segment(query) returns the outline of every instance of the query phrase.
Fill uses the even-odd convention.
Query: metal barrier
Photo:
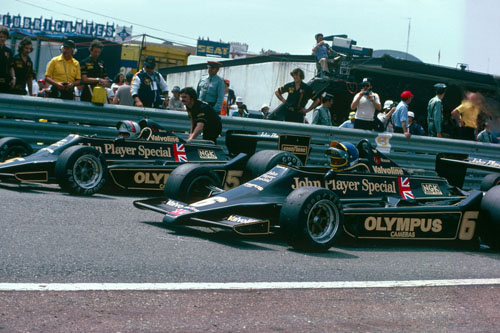
[[[0,94],[0,137],[15,136],[23,139],[35,147],[48,145],[72,133],[112,137],[117,134],[115,126],[119,120],[139,120],[145,118],[153,119],[166,128],[177,132],[182,137],[187,137],[190,127],[190,120],[185,112],[146,108],[128,107],[116,105],[104,105],[100,106],[87,102],[66,101],[46,98]],[[223,133],[229,129],[236,129],[280,134],[281,133],[307,135],[311,136],[311,151],[308,164],[324,164],[328,162],[324,154],[331,140],[355,142],[365,138],[399,165],[425,173],[432,173],[434,169],[435,155],[440,152],[461,153],[493,159],[500,157],[500,145],[458,140],[443,139],[421,136],[413,136],[409,140],[401,134],[382,133],[360,130],[283,122],[255,119],[223,117]],[[469,170],[464,188],[477,187],[485,172],[477,170]],[[277,143],[262,141],[257,146],[258,150],[275,148]],[[224,145],[224,138],[220,137],[217,144]]]

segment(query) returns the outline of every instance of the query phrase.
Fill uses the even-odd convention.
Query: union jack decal
[[[179,162],[188,162],[188,161],[185,150],[185,145],[183,144],[174,144],[174,156],[176,161]]]
[[[410,185],[410,181],[408,177],[398,177],[398,181],[399,193],[403,199],[414,199],[415,197],[412,192],[411,189]]]

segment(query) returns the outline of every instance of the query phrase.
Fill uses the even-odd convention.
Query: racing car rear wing
[[[478,157],[472,157],[466,154],[450,153],[439,153],[436,155],[435,170],[439,176],[446,178],[448,180],[449,184],[458,187],[463,187],[464,182],[467,169],[470,168],[488,171],[495,173],[500,173],[500,161],[485,159]]]
[[[309,155],[311,137],[302,135],[284,134],[278,135],[275,133],[268,133],[264,132],[258,133],[249,131],[235,130],[228,130],[226,133],[226,144],[229,154],[234,156],[240,153],[245,153],[249,155],[255,154],[257,142],[264,141],[277,142],[278,149],[295,154],[305,166]]]

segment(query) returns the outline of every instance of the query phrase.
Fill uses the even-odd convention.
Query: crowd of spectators
[[[5,44],[10,32],[5,28],[0,28],[0,92],[24,95],[86,101],[143,107],[166,108],[173,110],[186,111],[186,105],[181,97],[182,89],[178,86],[174,86],[169,97],[169,89],[164,77],[155,70],[156,64],[155,58],[151,56],[145,58],[143,68],[134,75],[130,73],[125,76],[121,73],[117,74],[112,82],[108,77],[104,63],[99,57],[104,47],[100,41],[95,40],[89,45],[90,56],[80,62],[73,58],[76,43],[66,38],[61,47],[61,54],[51,59],[47,66],[44,79],[37,80],[29,54],[33,50],[30,38],[26,37],[20,42],[15,56]],[[399,103],[387,99],[382,105],[379,95],[375,92],[371,78],[362,79],[360,91],[354,95],[348,115],[348,119],[338,126],[336,117],[345,110],[333,110],[335,96],[324,92],[321,96],[315,96],[313,91],[304,81],[304,72],[299,68],[295,68],[290,74],[294,80],[275,90],[275,95],[283,104],[271,112],[269,105],[263,104],[257,117],[265,119],[280,120],[301,123],[307,123],[305,115],[313,110],[312,124],[375,131],[400,133],[409,138],[413,135],[426,135],[436,137],[443,137],[444,127],[442,101],[446,93],[446,85],[442,83],[434,85],[436,95],[428,100],[426,129],[416,121],[415,113],[410,106],[414,96],[410,90],[401,92]],[[222,64],[215,61],[208,61],[208,75],[200,80],[195,90],[196,98],[210,106],[219,116],[248,117],[250,113],[241,96],[236,97],[235,93],[230,87],[230,81],[217,75]],[[483,97],[480,93],[468,92],[460,105],[453,109],[449,122],[455,122],[454,138],[495,143],[499,142],[498,133],[493,133],[491,119],[482,120],[478,125],[478,118],[482,107]],[[313,49],[321,66],[321,74],[328,76],[326,59],[330,52],[320,34],[316,37],[317,43]],[[103,90],[105,95],[100,99]]]

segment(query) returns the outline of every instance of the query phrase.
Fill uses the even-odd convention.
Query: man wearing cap
[[[415,122],[414,118],[415,118],[414,112],[410,111],[408,111],[408,125],[409,123],[408,129],[411,135],[423,135],[426,133],[425,132],[421,125],[416,122]]]
[[[318,108],[315,109],[313,115],[312,124],[330,126],[332,126],[331,114],[330,109],[332,107],[333,101],[333,95],[326,93],[325,92],[322,96],[322,106]]]
[[[147,56],[144,61],[144,65],[143,69],[136,73],[132,81],[131,88],[131,94],[136,106],[141,107],[159,108],[168,106],[168,87],[166,82],[162,75],[155,71],[156,62],[154,56]],[[164,94],[164,100],[162,103],[161,94]]]
[[[316,43],[313,48],[312,51],[315,56],[317,61],[321,68],[321,72],[319,76],[322,78],[328,77],[332,75],[329,70],[328,63],[334,63],[338,61],[342,57],[338,56],[332,59],[329,59],[330,56],[335,53],[323,39],[323,33],[319,33],[315,35]]]
[[[168,109],[173,110],[181,111],[185,111],[184,105],[181,100],[180,97],[180,92],[181,90],[179,86],[174,86],[171,91],[173,95],[170,99],[168,105]]]
[[[231,106],[235,103],[236,98],[233,90],[229,88],[230,84],[230,80],[224,79],[225,86],[224,97],[224,98],[221,110],[219,114],[224,116],[228,116],[230,115],[229,111]]]
[[[414,95],[408,90],[401,92],[401,97],[402,101],[398,104],[395,111],[392,115],[392,121],[394,128],[394,132],[404,134],[408,139],[412,136],[408,128],[409,124],[408,119],[408,106],[411,102]]]
[[[125,77],[125,81],[123,85],[119,86],[113,98],[112,104],[116,104],[128,106],[133,106],[134,104],[130,91],[130,87],[132,79],[134,75],[132,73],[128,73]]]
[[[41,78],[38,82],[39,91],[37,95],[39,97],[49,97],[50,92],[50,88],[46,81],[42,79]]]
[[[52,85],[50,97],[70,100],[74,100],[74,87],[80,84],[81,80],[81,72],[79,63],[73,56],[75,49],[75,43],[71,40],[65,39],[61,48],[61,55],[52,58],[48,64],[45,75],[45,81]]]
[[[269,113],[270,109],[269,105],[265,104],[263,104],[260,109],[261,113],[263,117],[263,119],[267,119],[269,117]]]
[[[202,78],[199,82],[197,88],[197,93],[200,100],[205,102],[212,106],[217,113],[220,113],[224,99],[225,83],[222,78],[217,75],[219,69],[222,65],[221,63],[214,61],[208,61],[208,77]]]
[[[428,132],[429,136],[438,137],[442,137],[442,131],[443,111],[442,100],[445,95],[446,85],[443,83],[438,83],[434,85],[436,92],[436,96],[429,100],[427,109],[428,113],[427,116]]]
[[[86,58],[80,62],[81,72],[81,80],[84,85],[81,94],[80,100],[89,102],[92,100],[93,90],[97,85],[104,87],[109,87],[109,81],[107,80],[107,76],[103,61],[99,59],[101,53],[104,46],[99,40],[93,40],[89,47],[90,55]]]
[[[389,122],[391,119],[392,114],[395,112],[397,103],[395,103],[391,100],[385,100],[383,108],[383,112],[378,113],[377,116],[378,120],[382,123],[383,129],[383,131],[393,132],[393,130],[392,126],[393,125],[389,126]]]
[[[186,109],[191,120],[191,128],[188,140],[196,139],[203,131],[203,139],[212,141],[215,143],[222,130],[221,118],[215,110],[208,104],[197,99],[196,91],[192,87],[187,87],[182,89],[180,93],[182,102],[186,107]]]
[[[351,104],[351,110],[356,110],[356,114],[355,119],[354,128],[359,129],[371,130],[374,129],[374,124],[375,110],[381,110],[381,103],[378,94],[372,91],[372,86],[371,79],[367,78],[364,78],[361,84],[362,88],[360,92],[356,94]]]
[[[348,120],[347,120],[338,127],[341,128],[354,128],[355,116],[356,113],[353,111],[354,112],[350,112],[349,115]]]

